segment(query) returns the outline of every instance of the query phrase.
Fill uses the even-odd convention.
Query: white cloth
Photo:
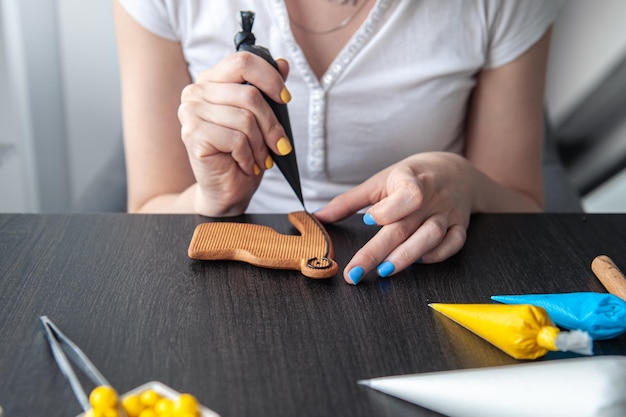
[[[256,14],[253,30],[258,44],[269,48],[274,58],[282,57],[290,62],[290,73],[286,84],[293,97],[288,106],[306,205],[309,210],[320,208],[334,196],[362,182],[380,170],[412,154],[427,151],[463,152],[463,128],[468,98],[475,84],[475,74],[482,69],[501,66],[517,58],[538,40],[556,17],[560,2],[553,0],[378,0],[364,23],[340,53],[319,81],[313,73],[292,34],[284,0],[119,0],[130,14],[143,26],[160,37],[181,42],[192,79],[234,51],[233,36],[241,30],[239,10],[253,10]],[[274,168],[265,173],[262,183],[248,208],[248,212],[287,212],[301,209],[298,201],[278,169]]]

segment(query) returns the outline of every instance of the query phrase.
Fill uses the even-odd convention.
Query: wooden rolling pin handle
[[[609,257],[605,255],[599,255],[592,262],[591,267],[594,273],[607,290],[610,293],[617,296],[626,301],[626,278],[619,269]]]

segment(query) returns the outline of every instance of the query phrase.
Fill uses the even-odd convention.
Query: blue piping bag
[[[491,300],[507,304],[530,304],[544,308],[550,317],[557,325],[570,330],[584,330],[595,340],[611,339],[620,335],[626,331],[626,302],[618,297],[608,293],[580,292],[573,293],[553,294],[503,295],[492,296]]]

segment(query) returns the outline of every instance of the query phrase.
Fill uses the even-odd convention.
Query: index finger
[[[290,97],[286,89],[282,75],[269,63],[262,58],[249,52],[241,51],[243,52],[236,52],[224,58],[215,66],[205,71],[198,76],[196,82],[244,83],[246,82],[255,86],[271,99],[278,103],[285,103],[289,101]]]
[[[314,212],[315,217],[324,223],[331,223],[339,221],[380,200],[384,195],[384,177],[386,170],[384,170],[346,192],[334,198],[324,207]]]

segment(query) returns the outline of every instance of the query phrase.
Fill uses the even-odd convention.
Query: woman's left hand
[[[363,219],[366,224],[382,226],[375,236],[360,249],[346,266],[343,275],[347,283],[356,284],[369,272],[376,269],[379,276],[387,277],[404,269],[417,261],[427,263],[439,262],[457,253],[464,245],[471,212],[473,207],[473,184],[477,171],[465,158],[455,154],[443,152],[433,152],[414,155],[380,172],[353,189],[333,199],[327,206],[314,213],[321,222],[335,222],[371,205]]]

